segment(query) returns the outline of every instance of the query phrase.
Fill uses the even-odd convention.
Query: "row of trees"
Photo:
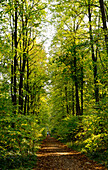
[[[14,106],[14,111],[15,115],[18,112],[24,114],[29,113],[30,107],[32,107],[33,103],[40,98],[39,94],[44,81],[46,81],[45,78],[42,82],[41,79],[47,75],[43,75],[45,71],[45,62],[42,61],[46,59],[46,55],[44,50],[42,48],[42,44],[38,45],[36,41],[37,36],[38,38],[39,32],[39,26],[45,14],[44,9],[45,9],[45,5],[40,2],[36,1],[31,2],[23,1],[11,1],[7,2],[3,1],[2,3],[2,7],[3,7],[1,11],[2,19],[2,37],[1,37],[3,49],[2,50],[2,58],[1,63],[2,67],[6,67],[9,69],[11,66],[11,73],[10,77],[8,81],[11,81],[11,94],[12,102]],[[42,70],[40,74],[38,70],[38,69],[43,66],[43,72]],[[31,83],[31,78],[35,77],[38,73],[38,77],[34,79],[33,78]],[[38,80],[40,76],[40,83],[39,84]],[[36,96],[37,94],[37,100],[35,96]]]
[[[64,105],[68,115],[70,113],[78,115],[83,115],[83,113],[89,104],[93,106],[99,107],[101,102],[106,98],[107,80],[107,64],[108,50],[107,52],[108,44],[108,40],[107,35],[108,37],[107,26],[107,1],[103,2],[104,1],[93,1],[87,0],[89,1],[73,1],[73,3],[69,1],[64,1],[64,3],[58,0],[56,4],[51,3],[51,11],[53,12],[53,16],[52,20],[55,22],[56,28],[56,34],[53,41],[52,46],[52,52],[51,50],[52,57],[50,62],[52,63],[51,74],[51,78],[53,86],[52,89],[53,91],[57,90],[59,101],[61,96],[61,111]],[[106,104],[105,102],[101,105]],[[65,105],[63,104],[65,100]],[[57,103],[57,97],[56,100]]]
[[[107,111],[107,80],[108,48],[108,32],[107,28],[108,2],[104,0],[80,0],[62,0],[64,1],[58,0],[55,2],[51,1],[50,9],[52,13],[51,21],[53,21],[55,28],[55,35],[51,47],[49,65],[49,69],[51,82],[50,87],[50,101],[49,99],[50,106],[52,134],[59,139],[67,143],[69,147],[73,147],[86,154],[107,164],[107,141],[108,137],[107,132],[107,120],[108,116]]]
[[[1,8],[0,12],[1,16],[1,27],[0,48],[0,63],[1,67],[0,72],[0,94],[1,92],[0,104],[1,108],[0,113],[0,152],[0,160],[1,164],[0,167],[4,169],[10,168],[11,169],[25,165],[24,158],[25,156],[27,160],[27,155],[33,155],[37,149],[39,141],[46,134],[45,129],[47,125],[48,121],[47,96],[46,90],[44,87],[48,80],[48,75],[46,67],[46,53],[43,47],[43,42],[39,42],[39,38],[41,31],[42,23],[45,19],[45,12],[46,4],[39,0],[28,1],[26,0],[2,0],[1,3]],[[35,159],[34,164],[36,161],[35,156],[28,159]],[[26,164],[26,169],[31,165]]]
[[[55,34],[52,41],[49,62],[47,63],[47,57],[42,43],[38,43],[38,39],[40,35],[41,28],[45,22],[45,14],[46,2],[39,0],[2,0],[0,12],[1,18],[1,26],[0,47],[1,51],[0,66],[1,64],[0,75],[1,96],[0,101],[1,105],[0,118],[0,134],[0,157],[1,167],[11,169],[16,168],[16,163],[12,164],[15,160],[19,160],[18,167],[22,166],[24,156],[33,155],[37,149],[37,143],[45,135],[46,127],[48,128],[49,120],[53,135],[61,139],[64,139],[68,142],[73,141],[72,145],[74,144],[81,147],[81,149],[85,152],[93,153],[97,151],[104,153],[106,156],[106,143],[108,137],[107,132],[107,114],[106,110],[107,100],[107,68],[108,46],[107,15],[108,15],[107,8],[108,4],[107,0],[72,0],[74,1],[66,0],[49,1],[49,7],[46,11],[51,12],[49,23],[54,24],[55,30]],[[10,164],[5,163],[9,160]],[[49,91],[47,89],[49,84]]]

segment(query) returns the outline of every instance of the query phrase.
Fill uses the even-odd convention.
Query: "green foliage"
[[[33,163],[32,161],[36,160],[36,152],[38,149],[40,144],[40,140],[41,140],[44,138],[45,134],[45,128],[41,125],[39,125],[37,117],[32,115],[33,116],[29,115],[27,116],[21,115],[5,114],[4,116],[3,113],[0,117],[0,125],[1,123],[0,130],[0,159],[1,165],[0,167],[3,167],[5,170],[5,165],[7,169],[8,168],[13,168],[22,166],[25,168],[35,164],[37,163],[35,162]],[[29,160],[28,162],[26,161]]]
[[[102,163],[107,164],[108,158],[107,147],[108,135],[107,133],[108,125],[107,123],[108,117],[107,113],[103,112],[103,113],[94,114],[77,117],[78,116],[70,116],[63,119],[53,127],[52,132],[58,139],[63,141],[63,142],[67,143],[68,147],[72,147],[72,148],[82,152],[82,153],[86,154],[92,158]],[[101,157],[100,155],[101,153]],[[102,156],[103,154],[103,158]]]
[[[105,35],[108,29],[104,32],[101,13],[99,6],[100,6],[99,1],[94,1],[92,5],[92,1],[80,1],[73,0],[72,2],[64,0],[64,1],[59,0],[54,3],[50,0],[50,9],[53,15],[51,19],[54,23],[56,28],[56,33],[53,38],[50,54],[51,55],[50,64],[51,85],[50,90],[50,98],[51,110],[50,108],[52,127],[52,133],[59,139],[69,144],[67,145],[82,152],[87,154],[93,158],[97,158],[106,164],[108,159],[107,144],[108,137],[107,133],[108,125],[108,114],[107,105],[108,101],[107,96],[107,83],[108,85],[107,77],[106,66],[108,62],[107,57],[107,42],[105,39]],[[76,116],[78,112],[78,108],[80,108],[79,117]],[[90,9],[88,9],[88,2],[90,3]],[[105,9],[106,7],[106,1],[104,1]],[[88,10],[90,11],[88,16]],[[106,11],[105,13],[107,18]],[[73,116],[69,115],[73,114]]]
[[[80,151],[89,155],[94,158],[99,157],[99,153],[103,154],[103,159],[100,155],[101,160],[106,163],[105,156],[107,156],[107,142],[108,138],[107,131],[108,127],[107,100],[107,53],[105,45],[107,44],[103,27],[102,18],[100,15],[99,1],[95,1],[90,5],[91,19],[87,18],[88,14],[88,1],[76,1],[58,0],[54,2],[50,0],[49,5],[48,13],[52,12],[51,14],[49,23],[55,24],[55,35],[54,35],[51,47],[49,63],[47,63],[47,56],[42,44],[37,44],[36,38],[38,39],[40,34],[39,33],[42,28],[41,24],[45,22],[45,10],[47,2],[33,0],[35,1],[24,1],[20,0],[20,4],[13,0],[14,1],[2,1],[0,13],[2,17],[1,24],[1,28],[2,32],[0,40],[0,64],[1,66],[0,71],[1,75],[0,80],[0,129],[0,158],[1,166],[5,169],[13,169],[18,167],[27,168],[31,168],[30,164],[34,163],[36,158],[35,153],[39,147],[39,143],[46,135],[46,129],[51,129],[54,136],[60,140],[67,142],[70,147],[76,148]],[[96,93],[97,92],[98,99],[96,102]],[[107,2],[105,0],[105,7],[107,6]],[[75,116],[81,114],[84,116]],[[96,72],[94,73],[94,68]]]
[[[4,157],[0,156],[0,168],[4,169],[2,170],[8,169],[23,170],[29,170],[35,167],[36,166],[37,156],[35,155],[26,155],[28,156],[24,155],[26,156],[18,155],[9,155],[11,154],[7,155],[4,159]]]
[[[68,117],[67,117],[63,119],[62,120],[57,122],[56,126],[54,126],[54,129],[52,129],[53,136],[54,134],[55,136],[56,137],[60,140],[66,141],[70,141],[75,139],[75,135],[77,134],[79,121],[78,117],[70,116]]]
[[[22,155],[29,152],[32,152],[38,148],[35,148],[34,144],[38,143],[38,142],[42,136],[42,131],[45,129],[38,125],[38,121],[36,117],[37,116],[32,116],[32,117],[28,115],[28,116],[19,115],[13,116],[12,114],[10,115],[1,116],[0,123],[1,123],[1,127],[0,131],[1,135],[0,139],[1,143],[1,155],[3,155],[8,151],[15,153],[20,152]]]

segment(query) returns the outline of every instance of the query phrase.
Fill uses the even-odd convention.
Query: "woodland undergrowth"
[[[42,124],[39,124],[39,122],[36,116],[37,115],[24,115],[18,114],[14,115],[12,112],[12,106],[10,102],[9,104],[9,98],[8,101],[4,100],[4,107],[1,108],[3,108],[0,116],[0,125],[1,123],[0,130],[0,169],[4,170],[7,169],[29,169],[33,168],[36,164],[36,162],[37,158],[36,153],[39,148],[41,142],[45,136],[45,129],[44,129]]]
[[[59,140],[65,143],[68,147],[81,152],[81,153],[86,155],[92,159],[104,165],[108,166],[108,155],[107,144],[108,138],[107,129],[108,125],[107,124],[108,116],[106,112],[103,111],[99,113],[88,114],[90,115],[77,116],[73,116],[71,115],[64,118],[58,123],[57,123],[56,127],[52,130],[52,134]]]

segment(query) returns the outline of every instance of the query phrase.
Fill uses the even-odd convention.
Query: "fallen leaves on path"
[[[106,168],[101,166],[90,160],[85,156],[80,153],[81,152],[72,151],[72,150],[67,148],[67,146],[62,144],[58,141],[55,139],[51,137],[47,137],[43,142],[41,148],[37,154],[38,159],[37,163],[37,167],[33,169],[36,170],[107,170]]]

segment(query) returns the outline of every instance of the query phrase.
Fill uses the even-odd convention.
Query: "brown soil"
[[[86,156],[83,155],[79,152],[77,152],[67,148],[67,146],[62,144],[58,141],[55,139],[51,137],[47,137],[43,142],[41,148],[37,154],[38,159],[37,163],[37,167],[33,169],[36,170],[107,170],[106,168],[101,166],[97,164],[93,161],[89,160]]]

